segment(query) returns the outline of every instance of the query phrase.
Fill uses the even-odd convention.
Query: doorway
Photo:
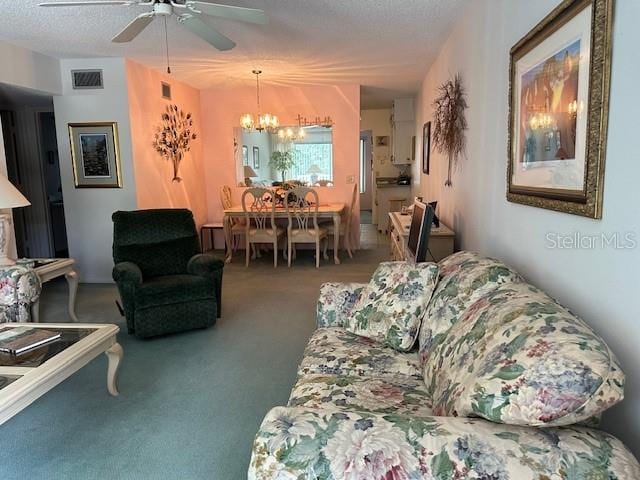
[[[361,224],[372,224],[372,170],[373,163],[372,154],[372,130],[360,131],[359,153],[360,175],[359,181],[360,197],[360,212]]]
[[[0,84],[0,119],[2,126],[6,158],[7,176],[10,182],[14,184],[30,202],[30,206],[14,209],[13,214],[17,256],[30,258],[47,257],[69,257],[60,174],[54,112],[53,111],[53,97],[10,85]]]

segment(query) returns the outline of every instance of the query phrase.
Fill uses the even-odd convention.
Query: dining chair
[[[269,189],[257,187],[252,187],[245,190],[242,196],[242,205],[245,217],[245,224],[246,266],[248,267],[250,259],[250,249],[251,245],[260,244],[272,244],[274,252],[274,268],[277,267],[278,255],[278,242],[285,232],[283,228],[276,225],[275,216],[275,212],[276,202],[274,197],[275,193]]]
[[[288,266],[291,267],[292,255],[292,245],[303,243],[315,243],[316,249],[316,268],[319,268],[320,260],[320,241],[324,239],[324,256],[327,257],[327,228],[321,228],[318,224],[318,218],[319,198],[316,190],[306,187],[299,187],[289,190],[286,195],[285,203],[288,221],[287,235],[288,249]]]
[[[351,232],[352,214],[355,207],[359,192],[357,184],[354,184],[352,189],[351,202],[347,207],[341,219],[341,223],[339,229],[339,236],[343,238],[343,245],[347,252],[350,258],[353,258],[351,242]],[[325,226],[328,236],[335,236],[335,228],[332,222]]]
[[[235,252],[240,244],[240,237],[245,234],[245,223],[244,219],[237,219],[229,218],[231,236],[232,240],[232,244],[228,246],[230,252]],[[222,185],[220,192],[220,200],[224,211],[225,210],[231,208],[233,204],[232,192],[231,187],[227,185]]]

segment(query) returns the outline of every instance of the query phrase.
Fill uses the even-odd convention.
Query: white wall
[[[596,220],[510,203],[505,198],[506,182],[509,49],[557,4],[558,0],[478,0],[473,2],[451,35],[425,77],[418,101],[416,135],[420,140],[423,121],[432,120],[431,103],[438,85],[457,72],[461,73],[468,92],[468,156],[454,175],[452,188],[443,188],[446,171],[446,159],[432,152],[430,176],[421,175],[419,161],[413,167],[414,189],[429,199],[438,199],[441,218],[456,230],[459,248],[475,250],[497,257],[514,266],[532,283],[538,285],[582,317],[603,336],[619,358],[627,375],[626,400],[604,415],[604,428],[619,436],[639,456],[640,449],[640,330],[637,317],[640,310],[640,284],[637,277],[640,264],[640,242],[634,249],[618,250],[608,247],[585,250],[549,249],[546,233],[594,235],[631,232],[640,241],[640,161],[637,143],[640,65],[637,59],[640,31],[636,24],[640,14],[640,1],[620,0],[616,2],[611,93],[603,220]]]
[[[13,85],[32,89],[52,94],[58,94],[62,92],[59,61],[57,59],[0,41],[0,83],[5,83]]]
[[[132,149],[125,60],[121,58],[61,60],[62,96],[54,96],[54,105],[65,213],[70,256],[77,260],[81,282],[111,282],[112,258],[112,227],[111,214],[117,210],[133,210],[137,206],[132,157]],[[72,169],[68,124],[84,122],[106,122],[117,121],[120,146],[120,160],[123,188],[75,188]],[[72,90],[70,69],[85,69],[103,68],[104,89],[94,90]]]

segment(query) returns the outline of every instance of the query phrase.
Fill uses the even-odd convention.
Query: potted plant
[[[274,151],[271,155],[269,165],[274,169],[281,172],[282,182],[285,182],[285,173],[293,167],[295,163],[293,152],[290,149],[285,151]]]

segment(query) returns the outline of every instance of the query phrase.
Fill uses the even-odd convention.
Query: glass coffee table
[[[122,347],[116,342],[116,335],[119,330],[119,326],[108,324],[30,324],[29,327],[46,329],[62,333],[59,340],[19,355],[0,354],[0,425],[32,403],[38,398],[70,376],[102,353],[108,356],[107,389],[111,395],[118,396],[117,383],[117,373],[123,353]],[[25,323],[4,323],[1,327],[12,327],[25,326]]]

